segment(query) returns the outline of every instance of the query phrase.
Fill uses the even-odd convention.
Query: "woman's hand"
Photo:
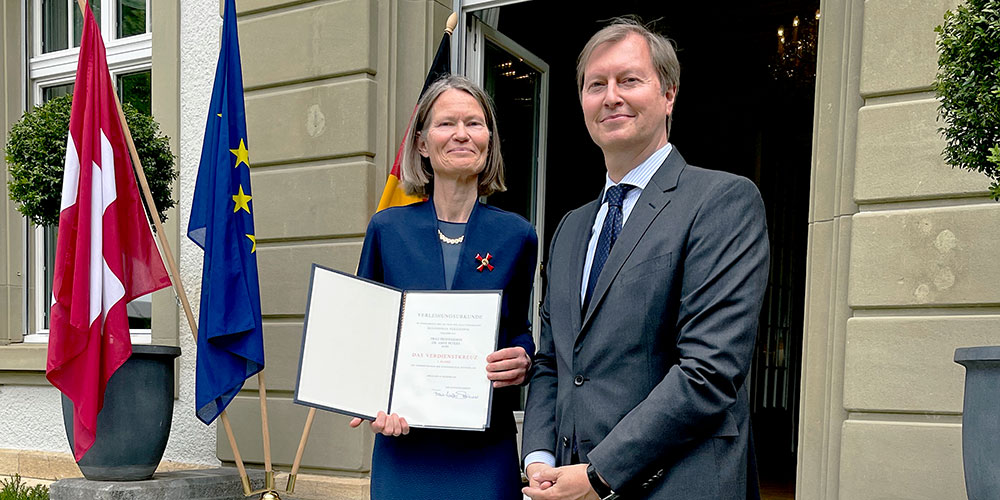
[[[410,429],[408,424],[404,418],[400,417],[395,413],[388,415],[381,411],[379,411],[375,420],[370,423],[370,427],[373,432],[382,434],[386,436],[398,436],[408,434]],[[349,423],[349,427],[356,428],[364,421],[360,418],[353,418]]]
[[[525,380],[527,372],[530,367],[531,361],[523,347],[511,347],[498,350],[488,355],[486,359],[488,363],[486,367],[488,380],[493,381],[493,387],[498,388],[522,384]]]

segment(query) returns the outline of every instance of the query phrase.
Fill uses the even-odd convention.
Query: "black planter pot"
[[[174,360],[181,352],[177,346],[133,345],[133,354],[113,375],[107,385],[103,409],[98,416],[96,442],[78,463],[82,473],[88,480],[113,481],[131,481],[148,479],[152,476],[165,450],[171,425],[174,396]],[[71,450],[73,447],[72,402],[63,394],[62,403],[64,422]]]
[[[965,480],[969,500],[992,500],[1000,498],[1000,414],[1000,346],[957,348],[955,354],[955,362],[966,367],[966,377],[963,412],[962,442]]]

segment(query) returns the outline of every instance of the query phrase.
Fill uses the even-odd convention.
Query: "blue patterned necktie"
[[[605,194],[605,200],[608,204],[608,208],[595,252],[591,268],[582,310],[586,311],[591,300],[596,283],[612,248],[621,230],[623,218],[622,203],[627,191],[635,186],[623,184],[617,184],[609,188]]]

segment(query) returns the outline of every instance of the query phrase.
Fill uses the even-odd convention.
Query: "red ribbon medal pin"
[[[493,257],[488,251],[486,257],[482,257],[478,252],[475,258],[479,262],[479,266],[477,267],[477,271],[482,272],[484,268],[485,268],[492,272],[494,266],[489,262]]]

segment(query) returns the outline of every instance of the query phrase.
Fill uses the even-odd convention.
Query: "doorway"
[[[545,264],[552,230],[566,212],[597,198],[604,184],[602,151],[589,139],[580,108],[575,81],[576,57],[588,38],[614,16],[635,14],[676,42],[681,66],[681,83],[673,117],[670,140],[691,164],[739,174],[756,182],[766,205],[771,251],[771,269],[750,379],[752,422],[763,498],[773,500],[794,499],[797,452],[806,246],[817,33],[819,0],[769,0],[727,6],[693,3],[656,3],[637,0],[560,2],[530,1],[499,6],[499,1],[466,1],[494,7],[470,13],[547,65],[548,85],[547,105],[548,129],[540,150],[545,166],[539,197],[544,201],[539,226],[550,230],[538,232]]]

